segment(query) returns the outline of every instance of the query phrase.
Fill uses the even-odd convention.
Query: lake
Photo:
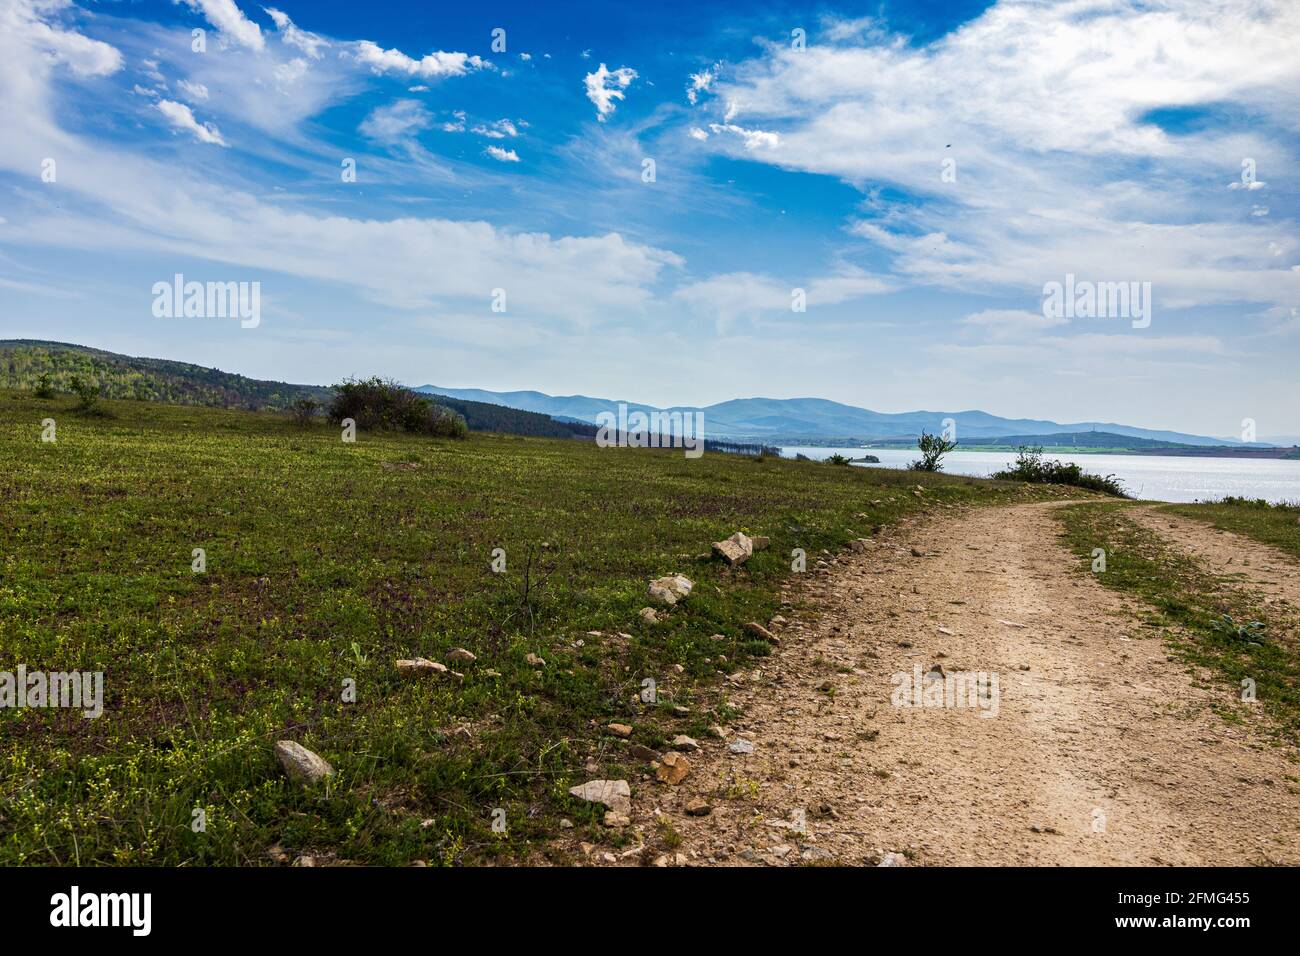
[[[1265,499],[1271,502],[1300,503],[1300,461],[1264,459],[1092,454],[1045,454],[1043,458],[1080,464],[1087,472],[1104,475],[1113,474],[1123,482],[1126,489],[1139,498],[1175,502],[1217,499],[1229,495]],[[860,465],[866,467],[904,468],[919,456],[917,450],[873,449],[838,447],[791,447],[782,447],[782,455],[788,458],[800,453],[818,461],[836,453],[849,457],[873,455],[880,459],[880,465]],[[943,471],[952,474],[984,477],[1013,464],[1016,452],[957,452],[944,456]]]

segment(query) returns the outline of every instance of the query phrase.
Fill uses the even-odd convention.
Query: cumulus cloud
[[[628,67],[621,67],[613,71],[608,70],[605,63],[601,63],[597,71],[587,74],[584,80],[587,98],[596,106],[598,120],[602,122],[617,109],[614,100],[623,100],[625,96],[624,92],[637,77],[636,71]]]
[[[709,133],[698,127],[693,127],[688,131],[688,135],[692,138],[701,141],[706,141],[709,137]]]
[[[518,130],[510,120],[504,118],[485,125],[481,124],[474,127],[471,132],[488,138],[499,139],[518,136]]]
[[[248,19],[232,0],[174,0],[174,2],[183,2],[192,10],[203,15],[207,22],[219,30],[222,34],[240,45],[259,52],[265,48],[265,42],[259,26]]]
[[[189,106],[175,101],[164,99],[155,104],[156,108],[175,129],[190,133],[197,142],[229,147],[217,128],[212,123],[199,123]]]
[[[514,150],[509,150],[494,146],[488,146],[485,151],[487,155],[496,160],[503,162],[520,162],[520,158]]]
[[[699,94],[708,90],[717,76],[717,68],[716,63],[714,66],[690,75],[687,90],[687,98],[692,105],[696,105]]]
[[[362,122],[358,128],[363,135],[382,142],[394,142],[408,138],[411,134],[427,128],[432,124],[432,114],[417,100],[402,100],[374,109]]]
[[[396,49],[384,50],[372,41],[364,40],[354,44],[353,56],[359,62],[369,67],[377,74],[397,74],[426,79],[435,79],[464,75],[475,70],[491,68],[491,64],[478,56],[459,52],[436,51],[416,60]]]
[[[742,137],[745,149],[752,150],[765,148],[769,149],[776,148],[780,143],[780,138],[777,133],[754,129],[746,129],[734,124],[710,124],[710,128],[715,134],[728,133]]]

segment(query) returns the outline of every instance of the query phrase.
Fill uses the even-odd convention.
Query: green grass
[[[1122,504],[1087,504],[1060,509],[1064,540],[1083,563],[1084,572],[1091,573],[1093,548],[1106,549],[1106,571],[1096,573],[1098,582],[1147,602],[1153,611],[1146,624],[1159,630],[1181,661],[1209,670],[1239,698],[1243,679],[1254,680],[1258,702],[1281,736],[1293,743],[1300,742],[1300,649],[1295,641],[1295,611],[1263,603],[1259,595],[1231,584],[1227,578],[1214,573],[1189,556],[1168,546],[1159,535],[1125,517]],[[1229,720],[1240,719],[1247,704],[1225,704],[1220,713]],[[1258,635],[1239,626],[1256,621],[1263,623]]]
[[[1247,536],[1265,544],[1272,545],[1300,559],[1300,507],[1292,505],[1270,505],[1237,499],[1230,503],[1214,503],[1170,506],[1168,510],[1172,513],[1206,522],[1217,528]]]
[[[268,847],[372,864],[507,862],[540,858],[563,815],[587,838],[601,836],[600,813],[569,798],[566,788],[593,776],[628,777],[638,789],[642,767],[600,729],[614,718],[636,725],[634,741],[653,746],[682,731],[697,736],[730,712],[716,691],[719,675],[760,651],[741,626],[772,615],[793,547],[806,548],[809,560],[904,514],[945,504],[1014,501],[1069,492],[950,477],[713,454],[689,461],[680,452],[597,448],[594,443],[475,434],[467,442],[363,433],[350,445],[325,425],[303,430],[272,414],[104,400],[108,418],[77,415],[71,399],[0,392],[0,669],[105,671],[105,716],[93,721],[66,710],[0,710],[0,864],[266,865]],[[338,770],[329,787],[306,791],[286,782],[270,748],[289,737],[325,756]],[[392,662],[417,655],[439,660],[460,645],[480,656],[461,682],[402,682]],[[681,571],[697,582],[693,596],[654,627],[638,620],[648,578]],[[772,545],[736,574],[695,557],[738,528],[772,537]],[[659,682],[659,707],[635,702],[645,677]],[[528,560],[535,589],[529,605],[519,599]],[[57,443],[40,442],[42,418],[57,422]],[[493,548],[506,549],[507,573],[490,572]],[[190,571],[194,548],[206,549],[207,573]],[[492,810],[506,809],[507,833],[492,833]],[[207,811],[206,833],[190,829],[194,808]],[[356,703],[342,701],[344,680],[356,681]],[[687,720],[670,716],[675,703],[694,708]],[[524,662],[530,652],[546,659],[541,669]]]

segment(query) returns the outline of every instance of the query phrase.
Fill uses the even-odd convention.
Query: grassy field
[[[96,720],[65,709],[0,709],[0,864],[268,864],[274,846],[330,862],[455,864],[566,858],[552,838],[563,816],[587,839],[611,839],[595,807],[575,802],[566,789],[591,777],[629,777],[637,788],[645,766],[601,730],[615,718],[636,725],[633,741],[655,748],[676,733],[701,734],[728,715],[717,677],[768,647],[745,637],[743,622],[769,619],[794,547],[806,549],[810,568],[820,552],[920,509],[1062,495],[1068,492],[950,477],[710,454],[694,461],[670,450],[598,449],[594,443],[475,434],[467,442],[361,434],[353,445],[325,425],[304,430],[275,415],[106,400],[107,418],[78,414],[71,400],[0,391],[0,669],[104,671],[106,713]],[[326,758],[338,772],[327,785],[305,790],[288,782],[273,758],[272,743],[293,738]],[[692,596],[656,626],[640,621],[648,578],[681,571],[697,582]],[[737,528],[772,537],[772,546],[735,574],[697,556]],[[460,680],[401,680],[393,661],[417,655],[440,661],[457,646],[479,655]],[[636,695],[647,676],[658,682],[659,704],[643,706]],[[57,442],[40,441],[45,418],[55,419]],[[489,567],[496,547],[507,554],[504,574]],[[191,570],[196,547],[206,551],[206,573]],[[492,831],[494,808],[505,810],[506,833]],[[355,681],[355,703],[343,700],[346,681]]]
[[[1300,650],[1294,641],[1297,623],[1293,612],[1276,605],[1266,605],[1260,596],[1236,587],[1189,556],[1164,544],[1158,535],[1124,516],[1124,504],[1089,504],[1060,509],[1066,543],[1090,569],[1095,547],[1106,550],[1106,569],[1095,576],[1102,584],[1133,595],[1150,605],[1151,613],[1145,624],[1159,630],[1175,653],[1184,661],[1215,675],[1221,686],[1228,686],[1236,696],[1244,679],[1254,680],[1258,703],[1272,719],[1281,736],[1293,743],[1300,742]],[[1224,719],[1239,720],[1248,705],[1234,701],[1219,710]]]

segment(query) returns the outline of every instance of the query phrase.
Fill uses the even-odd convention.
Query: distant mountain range
[[[1249,445],[1233,440],[1104,422],[1060,423],[1043,420],[1004,418],[981,411],[884,413],[817,398],[747,398],[705,406],[680,406],[664,409],[642,403],[626,402],[629,411],[703,413],[707,438],[772,445],[863,444],[914,439],[921,431],[942,432],[947,418],[954,421],[958,440],[968,445],[1006,444],[1019,438],[1050,437],[1071,445],[1117,447],[1099,433],[1184,445],[1268,448],[1297,443],[1276,439]],[[253,379],[211,368],[169,360],[136,358],[73,344],[33,340],[0,340],[0,387],[31,389],[44,373],[56,389],[67,390],[74,374],[97,384],[106,396],[173,403],[261,409],[288,409],[298,398],[328,399],[330,387]],[[504,392],[423,385],[414,390],[437,396],[464,416],[472,429],[561,437],[590,434],[600,412],[618,413],[619,400],[584,396],[553,396],[537,391]]]
[[[983,411],[923,411],[884,413],[817,398],[750,398],[736,399],[708,406],[676,406],[666,409],[635,402],[627,402],[628,411],[703,412],[706,435],[778,444],[812,444],[865,443],[873,440],[915,438],[923,429],[932,433],[943,432],[946,418],[954,421],[957,439],[969,442],[1012,437],[1098,432],[1187,445],[1242,446],[1240,441],[1104,422],[1061,423],[1044,420],[1003,418]],[[433,394],[501,405],[592,424],[600,412],[617,412],[620,401],[586,396],[553,396],[537,391],[496,392],[482,389],[463,389],[424,385],[415,390]],[[1268,442],[1257,442],[1257,447],[1272,447]]]

